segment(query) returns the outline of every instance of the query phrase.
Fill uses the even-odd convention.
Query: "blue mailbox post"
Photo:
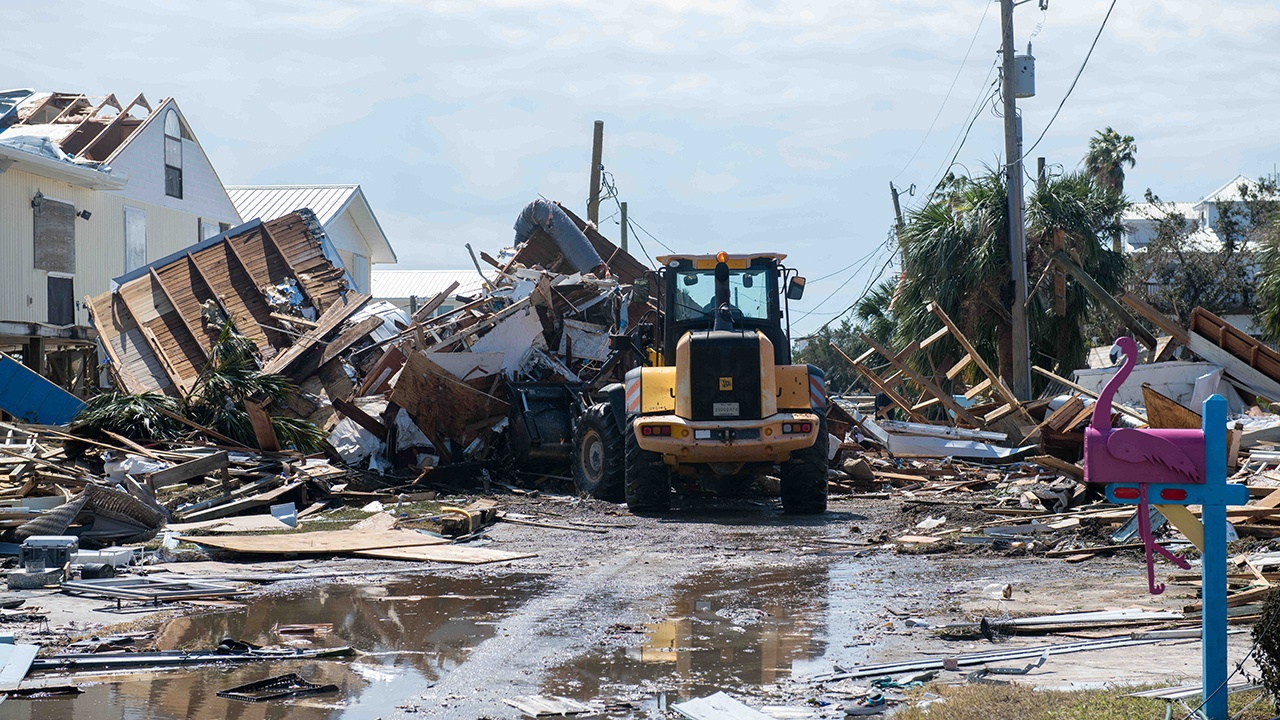
[[[1204,435],[1205,475],[1203,483],[1144,485],[1140,482],[1107,484],[1106,497],[1113,502],[1127,504],[1145,504],[1147,492],[1154,492],[1158,496],[1149,501],[1155,504],[1201,505],[1204,536],[1202,559],[1202,659],[1203,702],[1201,711],[1208,720],[1227,720],[1227,605],[1226,506],[1246,504],[1249,498],[1247,486],[1226,483],[1226,443],[1227,401],[1218,394],[1203,401],[1202,430]]]

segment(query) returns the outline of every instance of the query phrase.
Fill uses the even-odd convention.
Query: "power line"
[[[1077,84],[1084,70],[1087,65],[1114,8],[1117,0],[1112,0],[1108,10],[1094,38],[1086,55],[1069,88],[1059,104],[1050,120],[1035,142],[1023,154],[1023,160],[1034,150],[1043,139],[1054,122]]]
[[[983,4],[983,11],[974,34],[957,71],[940,106],[920,143],[909,159],[893,179],[894,182],[903,174],[918,155],[931,133],[947,104],[967,62],[990,8],[993,3],[987,0]]]
[[[940,165],[931,182],[933,188],[924,203],[918,207],[925,206],[931,201],[944,174],[955,164],[955,160],[963,146],[974,123],[981,112],[984,105],[990,100],[992,89],[996,83],[987,83],[998,62],[996,59],[990,67],[977,96],[971,106],[967,116],[972,116],[964,130],[957,133],[957,137],[950,145],[948,151],[956,148],[950,162]],[[959,147],[955,146],[959,141]]]

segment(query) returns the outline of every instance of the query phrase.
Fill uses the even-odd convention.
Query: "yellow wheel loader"
[[[669,510],[674,479],[727,493],[763,474],[778,474],[784,511],[812,515],[826,510],[828,449],[825,382],[822,371],[813,366],[792,364],[786,303],[801,297],[805,281],[782,264],[785,254],[721,254],[715,255],[674,255],[660,257],[661,269],[633,285],[633,296],[650,301],[656,283],[660,335],[656,348],[638,353],[652,362],[627,371],[624,382],[602,388],[608,401],[584,408],[575,427],[574,475],[582,491],[608,500],[623,496],[633,512],[652,513]]]

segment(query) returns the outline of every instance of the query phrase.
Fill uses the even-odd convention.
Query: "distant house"
[[[1205,250],[1214,250],[1222,245],[1218,232],[1220,203],[1238,204],[1242,202],[1240,191],[1240,186],[1253,187],[1256,181],[1239,174],[1233,179],[1199,200],[1191,202],[1166,202],[1159,205],[1148,203],[1133,203],[1121,218],[1125,233],[1125,250],[1130,252],[1143,250],[1156,237],[1159,223],[1168,213],[1179,213],[1196,226],[1190,239],[1198,247]]]
[[[230,197],[241,217],[247,220],[258,219],[270,221],[302,208],[310,209],[316,216],[333,247],[325,249],[330,260],[346,269],[356,290],[365,293],[371,292],[371,265],[396,263],[396,255],[359,185],[283,185],[279,186],[226,186]]]
[[[0,348],[22,353],[27,364],[44,372],[46,351],[58,351],[53,374],[78,373],[92,361],[93,340],[82,298],[110,290],[111,279],[228,228],[241,220],[182,110],[171,97],[152,105],[141,93],[125,103],[114,95],[95,97],[77,93],[14,90],[0,93],[0,278]],[[71,371],[68,357],[79,354],[78,369]]]
[[[476,297],[483,291],[483,282],[479,274],[473,270],[382,270],[372,272],[373,299],[388,301],[406,310],[412,311],[425,304],[456,281],[459,285],[450,296],[433,314],[440,314],[451,311],[465,302],[458,298]]]

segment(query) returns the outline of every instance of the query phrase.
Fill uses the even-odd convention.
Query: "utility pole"
[[[1047,182],[1046,165],[1046,157],[1037,157],[1037,191],[1043,191]]]
[[[622,252],[628,253],[628,206],[627,202],[620,202],[621,223],[620,244]]]
[[[1012,377],[1007,379],[1014,395],[1020,400],[1031,400],[1031,370],[1028,330],[1026,314],[1027,294],[1026,253],[1023,206],[1021,122],[1016,107],[1014,39],[1013,19],[1014,0],[1001,0],[1002,38],[1002,85],[1008,202],[1009,254],[1013,286],[1012,319]]]
[[[904,222],[900,206],[899,191],[890,180],[890,186],[895,214],[897,235],[900,234],[904,227]]]
[[[588,204],[588,220],[598,228],[603,144],[603,131],[604,125],[603,121],[597,120],[594,124],[594,129],[592,149],[592,162],[590,174],[590,188]]]

